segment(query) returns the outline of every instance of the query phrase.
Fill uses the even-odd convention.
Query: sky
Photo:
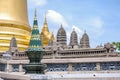
[[[37,11],[37,16],[40,33],[43,26],[44,18],[46,13],[47,21],[50,32],[53,32],[55,37],[56,37],[58,29],[60,28],[61,24],[62,24],[64,29],[66,30],[67,38],[67,43],[69,44],[70,39],[70,35],[74,28],[78,35],[78,42],[80,42],[80,40],[84,32],[86,31],[89,36],[90,43],[91,47],[96,47],[96,46],[101,44],[104,45],[105,43],[112,42],[120,42],[120,38],[119,34],[120,30],[120,0],[28,0],[28,12],[29,22],[31,26],[33,26],[34,12],[36,7]]]

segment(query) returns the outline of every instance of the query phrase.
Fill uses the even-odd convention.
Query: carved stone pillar
[[[23,71],[22,64],[20,64],[19,67],[19,72],[22,72]]]
[[[72,72],[72,63],[69,63],[68,66],[68,73]]]
[[[96,70],[99,71],[100,71],[100,63],[96,63]]]
[[[7,64],[5,64],[5,68],[4,71],[7,72]]]
[[[12,64],[9,64],[9,72],[12,72]]]
[[[12,72],[12,64],[7,63],[6,65],[5,63],[5,72]]]

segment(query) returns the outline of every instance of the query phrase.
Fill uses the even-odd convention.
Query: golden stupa
[[[0,52],[7,51],[9,49],[10,41],[13,35],[16,37],[18,46],[20,50],[25,50],[27,47],[29,42],[31,29],[29,25],[27,11],[27,0],[0,0]]]
[[[45,15],[44,23],[41,34],[40,35],[42,42],[43,46],[48,46],[48,45],[50,41],[51,40],[55,41],[54,34],[50,32],[49,31],[47,23],[46,17]]]

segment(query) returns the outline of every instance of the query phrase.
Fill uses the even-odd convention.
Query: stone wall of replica
[[[78,72],[78,74],[81,70],[83,72],[86,71],[120,71],[120,58],[118,57],[105,57],[107,58],[102,57],[98,57],[96,58],[84,58],[68,59],[42,59],[42,61],[41,62],[47,65],[47,69],[46,71],[47,73],[52,72],[50,73],[56,72],[54,73],[61,72],[65,73]],[[10,70],[8,71],[13,72],[23,72],[22,65],[27,64],[30,62],[27,60],[11,60],[7,62],[4,60],[0,59],[0,71],[4,71],[2,72],[6,71],[7,66],[6,65],[8,62],[9,64],[9,68]]]

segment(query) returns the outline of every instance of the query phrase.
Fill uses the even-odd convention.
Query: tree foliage
[[[120,42],[113,42],[113,43],[120,52]]]

